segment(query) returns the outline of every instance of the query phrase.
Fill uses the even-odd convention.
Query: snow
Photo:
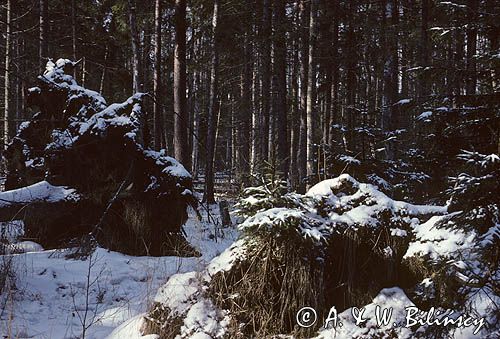
[[[388,332],[394,331],[399,339],[413,338],[414,335],[412,330],[403,326],[405,323],[406,312],[405,308],[411,306],[415,306],[406,295],[403,290],[397,287],[387,288],[380,291],[370,304],[364,306],[365,310],[362,317],[368,319],[363,324],[356,325],[355,319],[352,315],[353,309],[350,308],[337,315],[342,325],[335,328],[324,329],[320,331],[318,336],[313,339],[353,338],[389,338]],[[389,324],[378,327],[376,321],[376,307],[383,309],[392,309],[392,316]]]
[[[296,209],[284,208],[272,208],[267,210],[261,211],[257,213],[253,216],[247,219],[238,226],[242,230],[249,228],[257,228],[266,227],[271,228],[276,225],[280,223],[285,223],[290,221],[294,219],[301,220],[304,216],[304,212]]]
[[[500,237],[500,223],[495,223],[495,225],[489,228],[488,231],[479,238],[480,240],[481,246],[484,247],[495,244],[495,240],[496,242]]]
[[[194,211],[190,211],[188,220],[184,228],[187,234],[187,238],[203,255],[199,258],[161,257],[134,257],[98,248],[92,257],[87,324],[91,324],[85,337],[90,339],[115,338],[158,338],[154,335],[142,337],[140,333],[144,315],[154,300],[158,290],[170,277],[193,271],[201,271],[211,259],[224,251],[234,240],[239,232],[233,229],[218,230],[225,236],[213,239],[214,226],[204,221],[198,221]],[[25,242],[16,244],[26,250],[38,251],[12,255],[16,276],[15,284],[17,289],[12,291],[12,297],[5,312],[0,317],[0,333],[12,333],[12,337],[29,337],[59,339],[80,337],[82,328],[80,319],[85,313],[87,277],[89,266],[89,260],[69,260],[65,258],[65,250],[52,250],[44,251],[33,243]],[[54,188],[44,183],[42,187],[50,188],[49,192],[56,192],[58,198],[67,196],[68,190],[61,188]],[[207,313],[206,327],[213,330],[210,319],[212,313]],[[26,194],[15,194],[15,199],[24,201]],[[215,205],[212,214],[217,221],[217,210]],[[0,295],[0,301],[4,301],[6,294]],[[193,313],[191,320],[200,319]]]
[[[408,231],[397,228],[393,228],[392,230],[391,228],[391,236],[404,237],[408,236],[407,235],[407,232]]]
[[[131,103],[130,99],[123,103],[116,103],[112,104],[105,109],[91,117],[87,121],[80,124],[79,134],[85,134],[89,129],[93,133],[99,133],[106,130],[109,126],[130,126],[130,128],[133,128],[131,119],[125,116],[121,116],[126,107]]]
[[[0,208],[9,206],[10,205],[18,203],[29,203],[46,201],[47,202],[54,202],[66,200],[78,201],[79,197],[75,189],[62,186],[54,186],[46,181],[42,181],[32,185],[13,190],[1,192],[0,195]]]
[[[48,61],[46,65],[46,70],[43,75],[38,77],[40,80],[54,84],[60,88],[68,89],[68,98],[72,100],[80,99],[84,99],[89,102],[89,111],[82,111],[78,114],[88,118],[88,115],[105,109],[107,105],[105,99],[98,93],[78,85],[73,77],[65,73],[64,68],[67,66],[73,67],[75,63],[67,59],[58,59],[55,63],[51,60]],[[38,86],[28,90],[34,92],[40,92],[40,88]],[[82,109],[86,106],[85,104]]]
[[[24,234],[24,224],[22,220],[11,220],[13,221],[4,222],[0,222],[0,232],[2,239],[4,239],[11,243],[15,242],[18,238]]]
[[[415,119],[420,121],[422,120],[427,121],[432,115],[433,114],[432,111],[427,111],[423,112]]]
[[[345,155],[340,155],[339,158],[340,161],[345,163],[353,165],[351,164],[357,165],[361,164],[361,161],[351,156]]]
[[[163,173],[167,173],[173,176],[183,178],[191,178],[191,174],[185,169],[185,167],[174,158],[170,157],[165,154],[165,150],[158,151],[160,152],[149,150],[143,150],[146,156],[155,160],[158,165],[164,167],[162,171]]]
[[[496,162],[500,162],[500,157],[496,154],[491,154],[487,155],[479,153],[480,152],[475,152],[463,150],[457,157],[459,159],[470,164],[473,164],[478,163],[484,168],[496,163]]]
[[[52,131],[52,138],[53,142],[48,145],[47,144],[46,150],[55,149],[66,149],[71,147],[74,141],[71,135],[65,131],[61,131],[56,129]]]
[[[144,336],[141,334],[141,330],[144,325],[145,321],[144,317],[146,313],[142,313],[133,317],[126,321],[115,329],[111,334],[106,337],[108,339],[157,339],[160,337],[157,335],[148,335]]]
[[[252,239],[245,234],[236,241],[238,231],[231,228],[214,229],[214,225],[197,219],[194,211],[190,210],[188,222],[184,227],[188,241],[202,253],[202,258],[156,257],[134,257],[98,248],[90,260],[67,260],[63,249],[46,251],[37,244],[26,240],[5,249],[11,254],[17,275],[9,306],[0,317],[0,333],[12,332],[14,337],[61,338],[77,337],[81,335],[83,315],[87,312],[87,338],[136,338],[157,339],[157,335],[140,336],[147,312],[155,302],[169,308],[172,316],[179,317],[182,322],[177,338],[224,338],[231,323],[231,314],[217,307],[204,293],[213,276],[219,272],[228,271],[246,255],[246,249],[252,245]],[[380,227],[380,213],[389,211],[393,218],[400,218],[402,226],[389,228],[390,236],[408,239],[409,247],[404,257],[425,256],[434,261],[443,257],[450,258],[450,264],[457,268],[456,276],[467,281],[467,276],[460,272],[469,263],[455,258],[457,253],[467,253],[477,244],[493,244],[500,235],[500,224],[496,224],[480,237],[474,232],[437,227],[461,212],[447,213],[447,206],[416,205],[391,199],[371,184],[360,183],[347,173],[338,177],[323,181],[311,187],[305,196],[283,196],[298,202],[294,207],[278,207],[261,210],[244,220],[239,226],[240,231],[259,229],[275,231],[283,227],[295,227],[304,236],[319,240],[337,227]],[[392,332],[399,338],[413,338],[417,329],[403,327],[407,306],[416,306],[399,287],[383,289],[365,308],[367,321],[361,326],[355,324],[351,308],[338,314],[343,327],[321,329],[316,338],[364,338],[383,337]],[[0,205],[27,201],[72,199],[75,194],[73,189],[41,182],[23,189],[0,193]],[[189,175],[181,165],[161,152],[145,151],[150,158],[179,175]],[[479,314],[487,314],[492,309],[486,292],[478,291],[471,300]],[[418,284],[415,294],[422,296],[432,296],[435,288],[432,277],[426,277]],[[379,328],[375,322],[377,307],[392,310],[391,322]],[[13,229],[22,227],[22,222],[0,223],[2,230],[12,238],[19,233]],[[395,251],[388,245],[382,251],[385,256],[392,257]],[[460,337],[470,338],[470,328],[457,331]],[[251,205],[260,203],[261,199],[249,197],[244,201]],[[326,216],[320,216],[315,209],[325,205]],[[217,220],[218,206],[211,206],[211,213]],[[87,298],[87,273],[90,269],[90,285]],[[497,162],[496,157],[491,157],[491,162]]]
[[[357,181],[348,174],[343,174],[339,176],[340,177],[325,180],[311,187],[306,194],[306,196],[315,197],[320,198],[326,196],[332,196],[332,190],[338,190],[341,186],[345,184],[345,182],[349,182],[353,184],[353,185],[357,185]]]
[[[6,253],[24,253],[35,252],[39,252],[43,251],[43,247],[39,244],[35,242],[31,241],[23,241],[16,243],[12,244],[8,244],[7,248],[5,250]]]
[[[202,298],[200,301],[198,301],[190,308],[185,317],[183,326],[181,328],[181,338],[199,338],[197,339],[206,338],[223,338],[230,319],[226,316],[226,312],[217,309],[210,300]]]
[[[409,104],[411,101],[411,99],[403,99],[399,100],[396,104],[397,105],[402,105]]]
[[[203,278],[206,280],[210,280],[210,277],[221,271],[229,271],[234,264],[240,259],[244,257],[247,245],[249,240],[245,238],[241,238],[235,242],[221,254],[213,259],[207,266],[206,271],[206,276]]]
[[[436,227],[436,225],[449,217],[460,213],[460,211],[443,216],[433,216],[426,222],[422,224],[414,226],[414,231],[416,238],[416,240],[410,243],[407,251],[404,257],[406,258],[417,255],[428,256],[434,260],[438,259],[440,256],[449,257],[453,255],[457,251],[463,249],[463,250],[472,248],[476,241],[476,235],[474,232],[466,233],[460,229],[454,230],[448,228]]]
[[[206,298],[203,293],[207,284],[216,273],[229,270],[244,254],[249,241],[248,237],[243,237],[235,242],[221,254],[213,259],[202,272],[195,271],[173,275],[166,284],[161,287],[155,297],[154,301],[166,308],[170,310],[169,316],[182,318],[183,322],[180,333],[176,338],[223,338],[228,326],[230,322],[230,318],[227,311],[218,309],[211,300]]]
[[[379,225],[378,221],[380,212],[389,210],[394,214],[411,217],[423,216],[433,214],[444,214],[447,210],[447,206],[416,205],[400,201],[393,200],[370,184],[360,183],[346,173],[336,178],[323,181],[310,188],[306,195],[313,198],[325,201],[327,205],[332,207],[328,213],[328,217],[333,223],[338,224],[349,225],[349,227],[375,227]],[[335,194],[343,187],[343,191],[351,190],[352,194],[347,195],[344,193]],[[418,223],[418,219],[414,218],[409,220],[412,224]],[[356,206],[354,205],[363,199],[363,203]]]
[[[192,300],[195,300],[195,295],[199,292],[201,280],[198,276],[197,272],[194,271],[181,274],[176,274],[170,277],[167,283],[159,289],[154,299],[155,302],[168,304],[173,316],[184,315],[192,305]]]
[[[392,185],[387,181],[379,176],[375,174],[371,174],[367,176],[367,177],[370,182],[376,186],[381,189],[387,190],[391,190],[392,189]]]

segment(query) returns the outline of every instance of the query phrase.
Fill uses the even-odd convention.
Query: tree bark
[[[153,91],[154,95],[153,110],[154,149],[159,151],[162,147],[162,100],[161,89],[162,91],[161,80],[161,43],[162,35],[161,37],[162,29],[162,0],[155,0],[155,34],[154,57]]]
[[[318,0],[312,0],[311,3],[310,13],[309,32],[308,64],[307,96],[306,113],[307,131],[306,135],[307,139],[307,176],[310,181],[315,171],[314,161],[315,155],[314,133],[315,127],[315,100],[316,66],[316,50],[317,26],[317,14]]]
[[[298,191],[303,193],[305,190],[304,180],[307,175],[307,119],[306,108],[307,104],[308,60],[308,20],[309,16],[307,12],[307,0],[301,0],[299,6],[300,26],[299,30],[300,36],[300,60],[299,65],[300,93],[299,116],[300,114],[299,133],[299,143],[297,159],[299,180]]]
[[[263,3],[262,31],[261,40],[261,48],[262,62],[261,66],[262,72],[262,86],[261,90],[262,110],[262,117],[261,132],[260,134],[262,138],[261,145],[261,160],[268,160],[269,146],[268,148],[269,138],[270,112],[271,108],[270,102],[271,92],[271,19],[272,21],[271,12],[271,0],[264,0]]]
[[[214,192],[214,157],[215,139],[217,119],[216,115],[218,103],[217,97],[218,87],[218,75],[219,61],[218,40],[219,0],[214,0],[214,5],[212,23],[212,49],[213,51],[211,65],[209,99],[207,123],[206,152],[205,177],[205,183],[203,201],[209,204],[215,203]]]
[[[200,96],[196,93],[201,90],[200,81],[200,76],[199,72],[195,72],[194,76],[193,87],[193,116],[194,114],[193,123],[192,148],[192,159],[191,161],[193,178],[197,178],[199,167],[199,140],[198,140],[200,132],[200,109],[199,104]]]
[[[48,57],[48,31],[49,27],[48,16],[48,0],[40,0],[39,6],[40,4],[39,26],[40,24],[39,31],[39,66],[42,71],[44,70]]]
[[[291,65],[290,87],[292,92],[291,108],[290,139],[290,152],[289,175],[292,189],[297,189],[299,184],[298,161],[300,125],[299,88],[298,78],[299,70],[299,53],[300,43],[299,39],[301,29],[295,30],[295,38],[293,41],[293,57]],[[297,8],[294,20],[294,27],[298,26],[300,21],[299,12],[299,3],[296,3]]]
[[[10,140],[10,80],[11,52],[11,33],[12,15],[11,0],[7,0],[6,7],[6,19],[5,60],[4,85],[4,122],[3,149],[6,149],[8,144]]]
[[[139,36],[137,31],[136,16],[136,4],[135,0],[128,0],[128,12],[130,31],[131,37],[132,57],[133,75],[133,84],[132,88],[134,93],[142,92],[142,75],[140,61],[140,45]]]
[[[186,0],[176,0],[175,5],[175,30],[176,34],[175,45],[174,68],[174,150],[175,158],[183,164],[189,172],[190,168],[190,161],[188,141],[188,114],[186,104]]]
[[[275,53],[274,51],[275,63],[276,87],[277,91],[276,96],[276,104],[277,132],[277,144],[276,163],[279,170],[285,179],[288,177],[288,172],[289,158],[288,154],[289,150],[288,146],[287,119],[287,99],[286,76],[286,40],[285,31],[286,27],[285,0],[276,0],[274,8],[275,14]]]
[[[467,69],[466,92],[467,95],[476,95],[477,75],[476,64],[475,57],[477,49],[477,26],[476,28],[478,14],[479,0],[468,0],[467,4],[468,6],[468,24],[469,26],[467,30]]]
[[[252,115],[251,108],[251,94],[252,72],[252,58],[251,53],[252,49],[252,45],[249,34],[247,31],[244,38],[243,57],[243,66],[241,72],[241,85],[240,98],[241,98],[239,126],[240,126],[238,135],[239,139],[239,152],[238,165],[241,179],[243,183],[248,182],[247,178],[250,173],[250,123]]]
[[[384,0],[382,3],[382,9],[381,46],[387,46],[383,50],[383,59],[384,63],[383,70],[383,82],[382,113],[381,126],[383,132],[388,132],[394,129],[395,125],[395,116],[393,110],[397,95],[397,59],[397,51],[396,32],[395,17],[397,10],[397,0]],[[394,150],[391,140],[385,144],[385,153],[387,159],[394,159]],[[391,18],[391,26],[387,27]]]
[[[428,72],[425,68],[430,66],[429,63],[429,38],[428,34],[429,24],[429,14],[430,0],[422,0],[421,17],[421,24],[420,59],[420,67],[424,68],[420,71],[419,82],[419,91],[418,96],[422,98],[427,96],[430,94],[429,90],[430,86]]]
[[[334,0],[333,7],[334,15],[333,13],[332,30],[332,75],[331,94],[330,92],[331,100],[331,110],[329,116],[330,120],[329,123],[329,127],[328,143],[330,148],[332,149],[334,144],[334,135],[332,126],[338,123],[338,108],[339,76],[339,30],[339,5],[338,0]]]
[[[258,101],[260,91],[259,80],[259,48],[256,42],[254,41],[252,48],[253,59],[254,61],[252,65],[252,99],[251,107],[252,111],[251,132],[251,173],[254,174],[258,169],[261,158],[261,148],[260,143],[261,139],[260,130],[260,110],[259,99]],[[260,16],[256,13],[254,18],[255,22],[254,26],[258,27],[257,19],[258,21]],[[256,6],[258,10],[259,3]]]
[[[77,61],[77,31],[76,24],[77,26],[76,15],[77,10],[76,7],[76,0],[71,0],[71,5],[72,33],[72,53],[73,61]],[[73,76],[76,80],[76,66],[73,73]],[[102,89],[101,92],[102,94]]]

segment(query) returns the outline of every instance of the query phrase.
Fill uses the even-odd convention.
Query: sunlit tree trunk
[[[218,108],[217,96],[218,86],[219,51],[218,40],[219,0],[214,0],[214,5],[212,21],[212,55],[210,81],[208,112],[207,123],[206,152],[205,177],[205,183],[203,201],[209,204],[215,202],[214,193],[214,154],[216,131],[217,118],[216,115]]]

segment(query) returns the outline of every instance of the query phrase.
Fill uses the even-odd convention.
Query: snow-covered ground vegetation
[[[419,205],[393,200],[373,185],[359,182],[347,174],[320,182],[309,189],[306,194],[287,193],[286,183],[277,179],[264,181],[262,185],[244,190],[233,211],[239,229],[220,228],[218,209],[213,205],[210,219],[206,210],[202,209],[202,222],[192,210],[185,228],[188,241],[201,254],[201,258],[163,257],[133,257],[99,248],[88,258],[82,260],[66,259],[67,250],[43,250],[36,243],[25,242],[5,247],[12,275],[3,283],[1,324],[2,332],[13,337],[62,338],[93,338],[242,338],[278,335],[300,338],[412,338],[417,337],[496,338],[498,334],[498,252],[499,231],[497,194],[487,194],[492,186],[498,185],[498,157],[465,151],[461,157],[469,169],[451,180],[447,206]],[[305,307],[314,308],[315,322],[309,327],[304,327],[297,313]],[[5,236],[14,239],[19,235],[22,222],[3,224]]]
[[[427,337],[496,337],[498,333],[498,197],[490,194],[490,199],[460,201],[465,191],[481,189],[475,180],[491,185],[494,177],[498,178],[498,162],[496,158],[466,152],[462,158],[479,165],[476,180],[468,173],[454,179],[455,184],[450,191],[450,202],[445,206],[417,205],[393,200],[372,185],[361,183],[348,175],[320,182],[303,195],[287,193],[283,182],[277,180],[246,189],[235,210],[242,218],[239,228],[242,233],[241,238],[200,272],[190,272],[172,277],[159,291],[155,299],[156,303],[146,319],[145,334],[156,334],[163,338],[228,338],[265,337],[271,335],[290,335],[295,337],[350,338],[396,337],[400,338]],[[305,306],[314,308],[317,322],[310,327],[300,327],[297,312]],[[379,324],[375,315],[381,308],[390,311],[390,322]],[[337,326],[322,323],[331,315],[332,306],[338,311]],[[479,229],[469,224],[478,218],[469,218],[472,214],[485,217]],[[352,317],[363,308],[364,322]],[[439,319],[449,319],[446,327]],[[469,221],[458,224],[461,217]]]
[[[130,331],[130,324],[141,318],[154,302],[158,290],[168,278],[184,272],[201,271],[210,260],[224,251],[236,239],[237,231],[231,228],[218,229],[215,233],[216,224],[207,221],[207,212],[202,211],[202,222],[192,210],[184,228],[191,244],[201,253],[202,257],[135,257],[107,250],[99,247],[89,258],[78,260],[65,258],[71,249],[45,250],[33,243],[24,242],[11,245],[13,254],[2,256],[2,263],[10,262],[12,275],[0,295],[0,333],[9,338],[81,338],[85,329],[85,338],[103,339],[119,327],[111,337],[120,339],[133,338],[134,333]],[[21,233],[22,223],[4,224],[2,230]],[[218,209],[213,205],[210,220],[220,223]]]

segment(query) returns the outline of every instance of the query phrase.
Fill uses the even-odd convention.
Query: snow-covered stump
[[[148,134],[144,119],[143,102],[145,94],[137,94],[122,103],[108,105],[100,94],[86,89],[78,85],[72,76],[75,63],[60,59],[55,63],[49,62],[45,73],[37,78],[37,86],[30,89],[27,95],[28,105],[40,109],[29,122],[24,123],[4,154],[7,165],[7,189],[22,189],[26,198],[15,202],[6,198],[0,208],[0,220],[24,219],[26,237],[37,239],[46,248],[65,246],[69,240],[91,233],[102,246],[131,254],[160,255],[164,254],[195,255],[195,251],[185,240],[180,230],[187,218],[186,208],[197,205],[192,192],[192,177],[179,162],[163,153],[148,149]],[[73,192],[71,199],[56,199],[49,194],[41,198],[36,188],[43,183],[53,191],[67,190]],[[16,191],[1,193],[6,196],[17,195]]]
[[[434,215],[446,213],[446,207],[415,205],[390,199],[373,185],[359,183],[347,174],[337,178],[321,182],[310,189],[305,196],[287,192],[277,183],[246,189],[246,196],[235,206],[244,220],[239,226],[243,234],[241,239],[209,264],[208,268],[189,283],[184,283],[180,289],[190,291],[186,298],[174,298],[176,282],[172,280],[157,294],[157,303],[148,317],[145,333],[165,334],[164,329],[170,331],[166,337],[174,337],[176,332],[182,338],[192,338],[196,334],[219,338],[226,337],[234,338],[261,337],[284,334],[300,338],[313,336],[323,324],[321,319],[326,319],[332,305],[340,311],[370,303],[384,287],[399,286],[410,291],[423,278],[414,274],[402,261],[413,235],[414,227]],[[219,326],[194,326],[191,318],[199,301],[209,299],[212,313],[219,315]],[[318,322],[309,328],[299,328],[296,318],[297,311],[306,306],[315,308]]]

